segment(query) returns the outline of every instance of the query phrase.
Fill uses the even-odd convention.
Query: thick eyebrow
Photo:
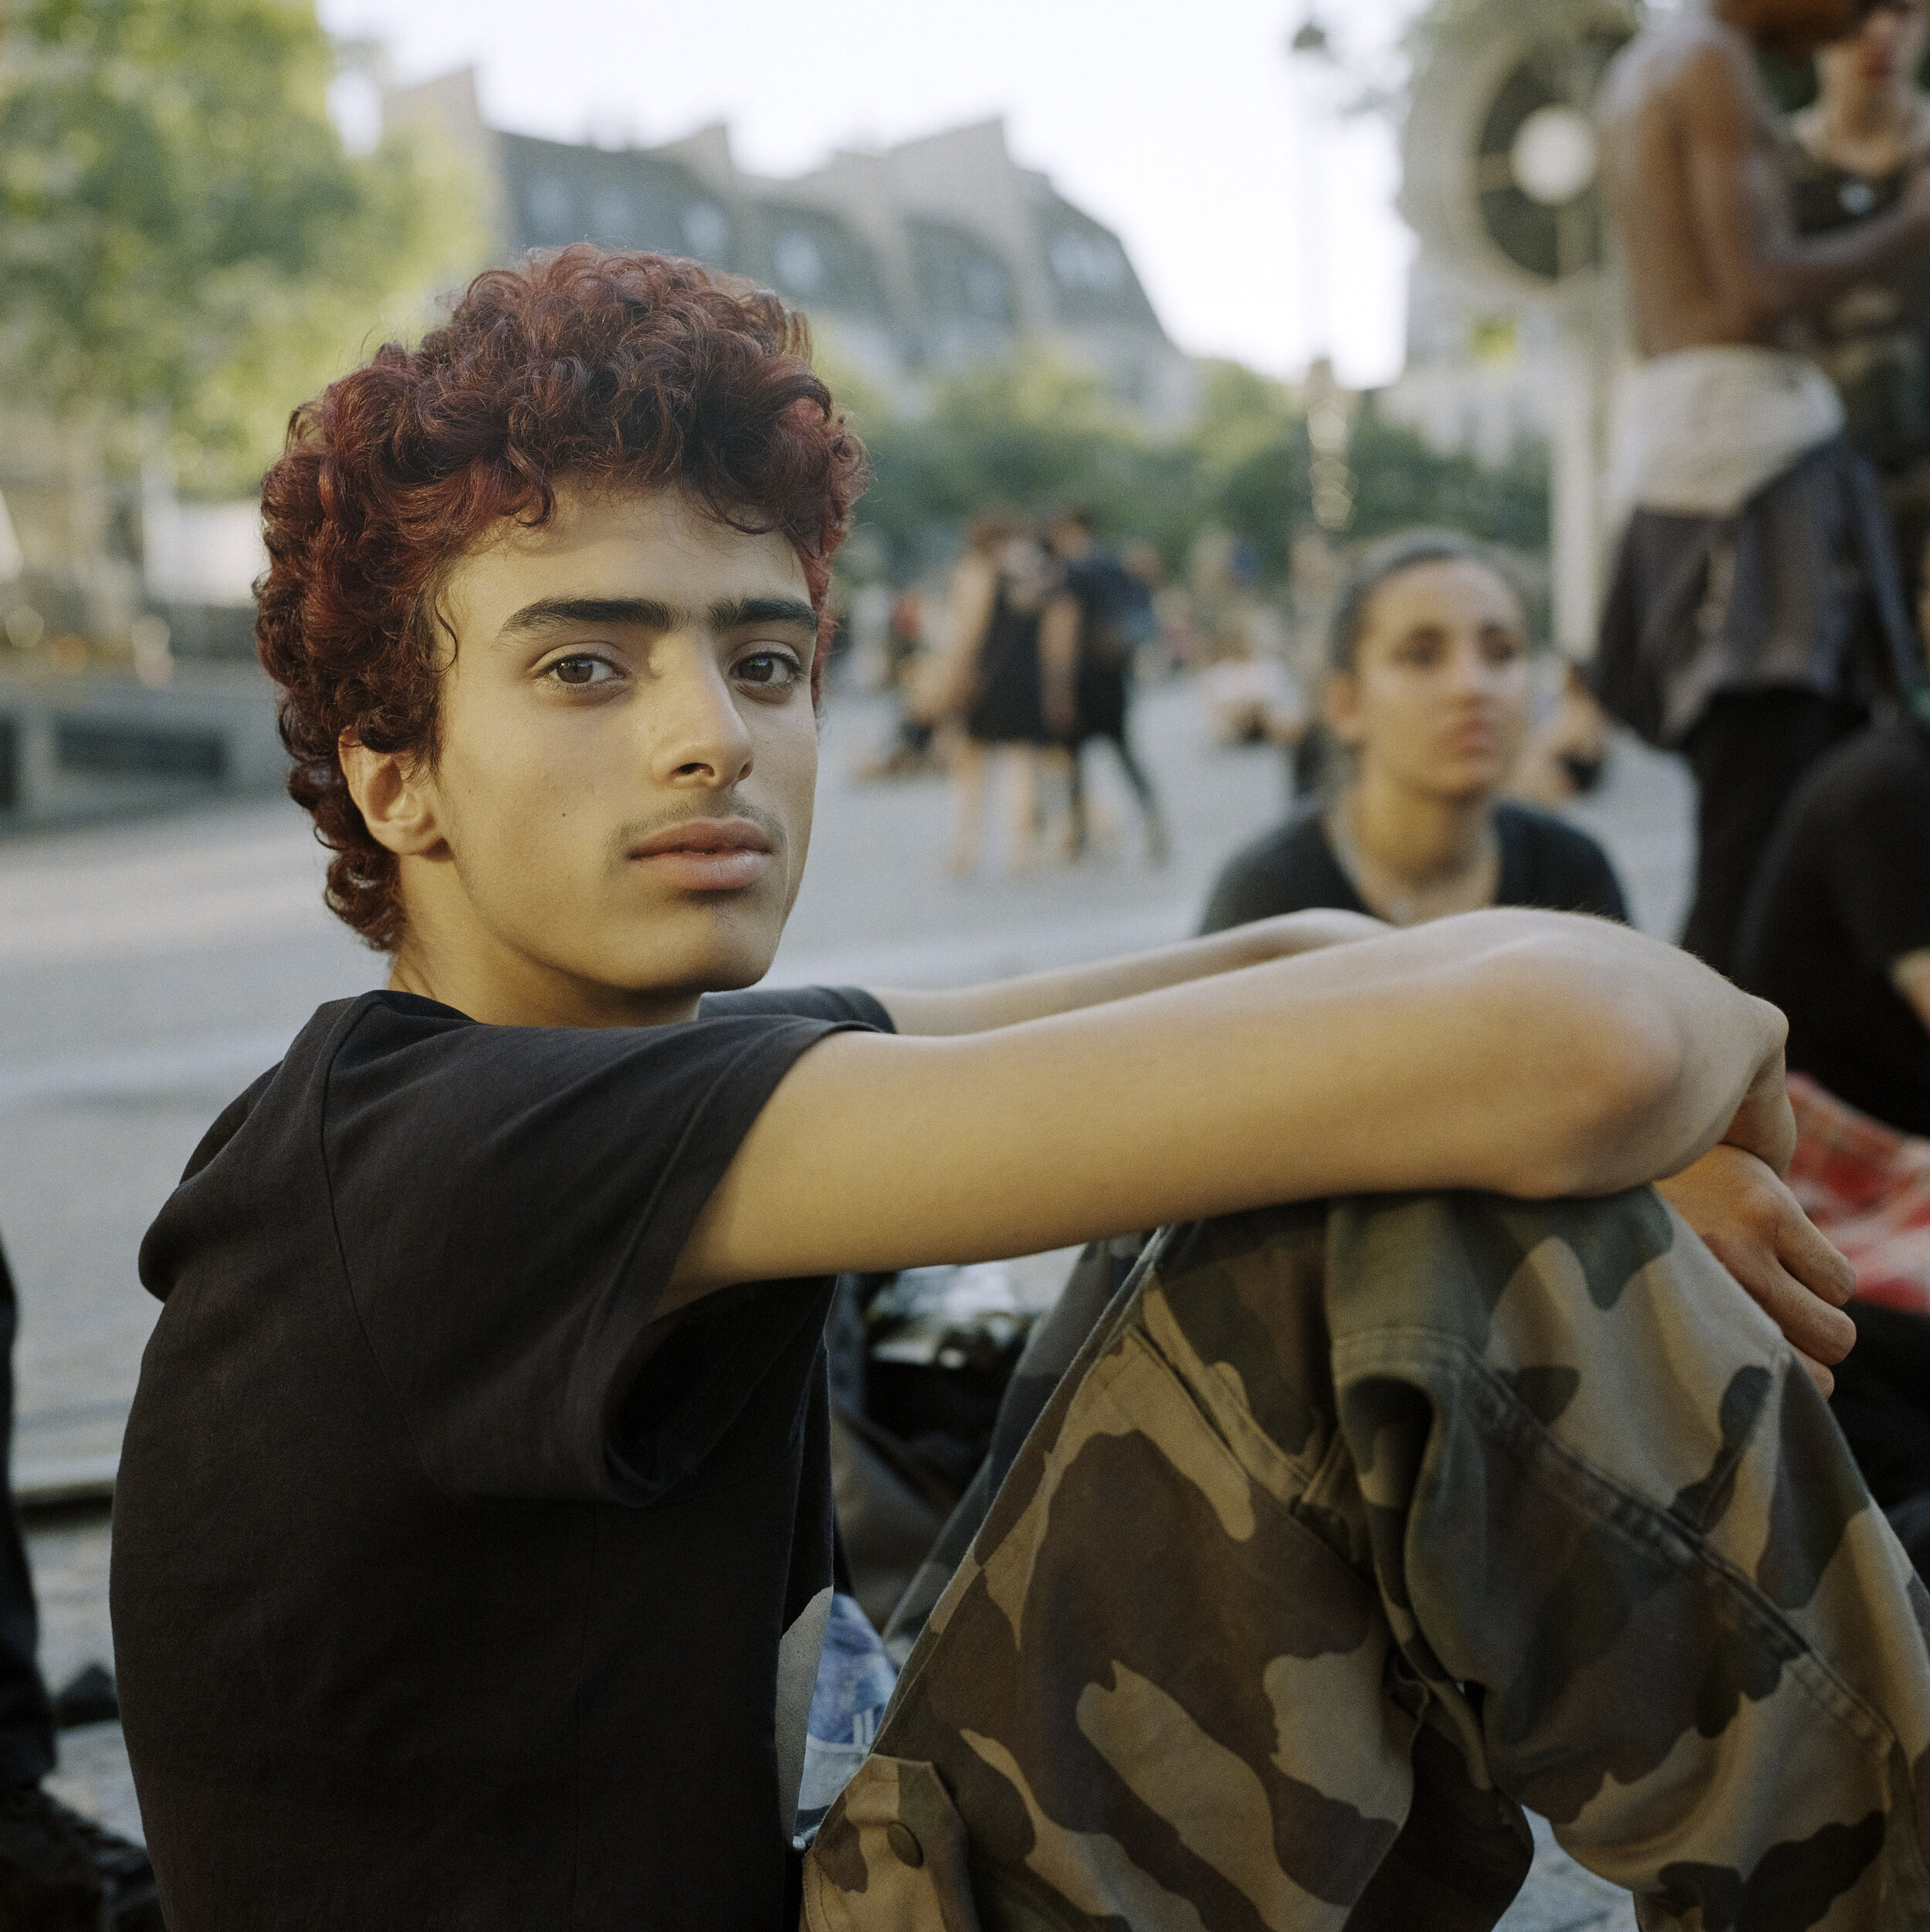
[[[558,625],[620,625],[661,632],[674,630],[689,621],[689,613],[655,599],[621,597],[540,599],[516,611],[503,625],[499,636],[507,641]],[[818,614],[807,601],[778,596],[718,600],[706,614],[709,627],[721,632],[771,624],[791,625],[814,634]]]
[[[557,625],[571,624],[631,626],[662,631],[674,629],[686,614],[657,600],[631,598],[561,598],[542,599],[523,607],[506,620],[498,634],[506,640]]]
[[[707,615],[712,628],[721,631],[774,624],[793,626],[814,634],[818,626],[818,614],[809,603],[800,599],[778,597],[756,597],[742,599],[720,601],[713,604]]]

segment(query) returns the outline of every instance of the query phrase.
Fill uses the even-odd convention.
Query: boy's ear
[[[373,751],[344,733],[337,744],[347,788],[372,836],[382,847],[398,855],[422,855],[439,843],[442,836],[435,811],[433,788],[418,760],[407,753]]]

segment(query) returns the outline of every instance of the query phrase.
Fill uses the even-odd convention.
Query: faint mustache
[[[703,823],[741,820],[755,825],[769,841],[773,854],[783,854],[788,848],[785,827],[775,815],[742,800],[726,797],[715,800],[710,806],[667,814],[646,821],[635,821],[621,830],[616,841],[619,857],[626,859],[645,842]]]

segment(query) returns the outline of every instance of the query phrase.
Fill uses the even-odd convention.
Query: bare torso
[[[1604,187],[1628,269],[1638,348],[1647,357],[1709,344],[1769,343],[1776,323],[1739,294],[1722,271],[1726,237],[1710,234],[1712,210],[1698,179],[1698,150],[1709,151],[1745,174],[1762,196],[1782,201],[1776,113],[1756,72],[1752,46],[1738,30],[1696,10],[1642,33],[1614,63],[1603,87],[1600,110]]]
[[[1687,0],[1678,12],[1638,36],[1610,69],[1599,106],[1604,189],[1628,266],[1637,347],[1648,357],[1711,345],[1772,344],[1785,323],[1930,244],[1930,171],[1920,171],[1894,209],[1830,235],[1796,237],[1779,156],[1786,133],[1758,73],[1752,40],[1721,15],[1716,0]]]

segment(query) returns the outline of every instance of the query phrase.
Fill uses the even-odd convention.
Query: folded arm
[[[698,1223],[677,1268],[667,1308],[730,1282],[850,1269],[879,1269],[1026,1253],[1170,1222],[1332,1193],[1472,1187],[1535,1197],[1609,1193],[1679,1171],[1728,1135],[1776,1165],[1788,1159],[1787,1103],[1770,1097],[1781,1066],[1782,1017],[1674,949],[1603,922],[1536,913],[1488,912],[1278,959],[949,1038],[836,1035],[805,1054],[767,1104]]]
[[[901,1036],[951,1036],[983,1032],[1102,1004],[1266,963],[1383,934],[1390,929],[1377,920],[1342,910],[1315,910],[1271,918],[1223,932],[1126,957],[954,990],[936,991],[874,990]]]

